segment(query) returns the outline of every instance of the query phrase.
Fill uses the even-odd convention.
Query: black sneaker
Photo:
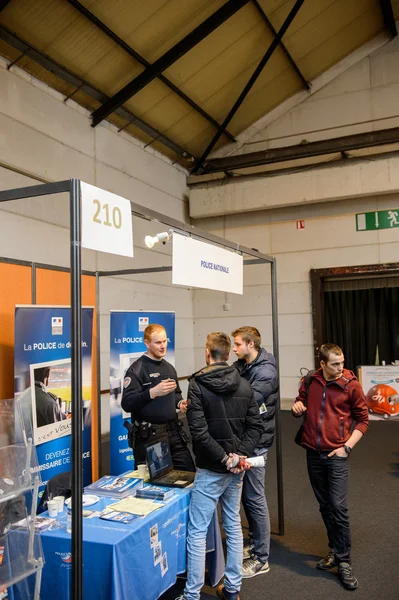
[[[355,590],[358,586],[358,581],[354,575],[350,564],[346,562],[340,562],[339,567],[338,574],[341,582],[344,587],[349,590]]]
[[[336,559],[335,554],[333,550],[330,550],[327,556],[323,558],[317,563],[316,568],[320,569],[321,570],[329,570],[339,565]]]

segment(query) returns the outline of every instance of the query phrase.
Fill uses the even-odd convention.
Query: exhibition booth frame
[[[82,498],[83,488],[82,465],[82,436],[83,420],[81,408],[82,368],[82,356],[81,352],[82,338],[82,274],[96,276],[97,346],[98,420],[99,449],[101,437],[101,394],[100,371],[100,281],[102,277],[108,277],[155,273],[172,271],[172,266],[90,272],[82,270],[81,245],[82,226],[81,217],[81,193],[80,180],[74,178],[69,180],[26,187],[0,191],[0,202],[4,202],[62,193],[69,193],[70,217],[70,293],[71,327],[71,386],[72,408],[71,455],[72,488],[74,492],[72,496],[72,578],[71,585],[72,597],[76,600],[82,597],[83,571],[82,532]],[[133,215],[145,220],[160,223],[172,230],[235,252],[247,257],[244,261],[244,265],[269,264],[271,269],[271,296],[273,351],[279,376],[279,348],[276,259],[251,248],[240,245],[135,203],[131,201],[131,211]],[[283,490],[282,445],[279,395],[276,407],[276,452],[277,474],[278,516],[278,535],[284,535],[284,511]],[[35,263],[30,263],[32,267],[32,302],[35,302]],[[64,268],[54,267],[55,271]]]

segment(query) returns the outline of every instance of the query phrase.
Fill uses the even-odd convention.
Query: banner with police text
[[[124,413],[121,407],[124,375],[129,366],[147,350],[144,341],[144,330],[148,325],[156,323],[162,325],[167,332],[168,344],[165,359],[173,365],[175,364],[175,313],[171,312],[133,311],[111,311],[110,318],[110,472],[114,475],[124,472],[132,467],[133,454],[128,444],[127,429],[122,425],[126,419],[130,422],[130,414]]]
[[[60,473],[71,469],[71,421],[72,417],[71,402],[71,356],[70,307],[18,306],[15,311],[14,390],[20,401],[27,438],[31,437],[35,445],[44,488],[48,480]],[[83,436],[83,484],[88,485],[91,481],[91,410],[92,388],[92,350],[93,308],[82,308],[82,390],[84,431]]]

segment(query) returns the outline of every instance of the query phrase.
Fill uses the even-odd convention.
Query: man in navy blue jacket
[[[275,408],[278,397],[278,380],[275,360],[272,354],[261,348],[261,337],[259,332],[255,327],[245,326],[232,332],[234,343],[233,351],[238,359],[234,364],[239,371],[241,376],[250,383],[261,415],[263,426],[263,434],[254,452],[254,456],[263,456],[265,460],[265,467],[254,469],[246,472],[243,484],[242,501],[249,528],[249,543],[244,546],[243,578],[250,578],[269,571],[270,531],[270,521],[268,507],[265,494],[265,470],[268,450],[273,443],[275,428]]]

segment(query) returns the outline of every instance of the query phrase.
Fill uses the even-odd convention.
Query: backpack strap
[[[309,388],[311,384],[313,375],[316,371],[314,370],[309,370],[304,379],[305,385],[305,391],[304,406],[307,407],[308,400]]]

